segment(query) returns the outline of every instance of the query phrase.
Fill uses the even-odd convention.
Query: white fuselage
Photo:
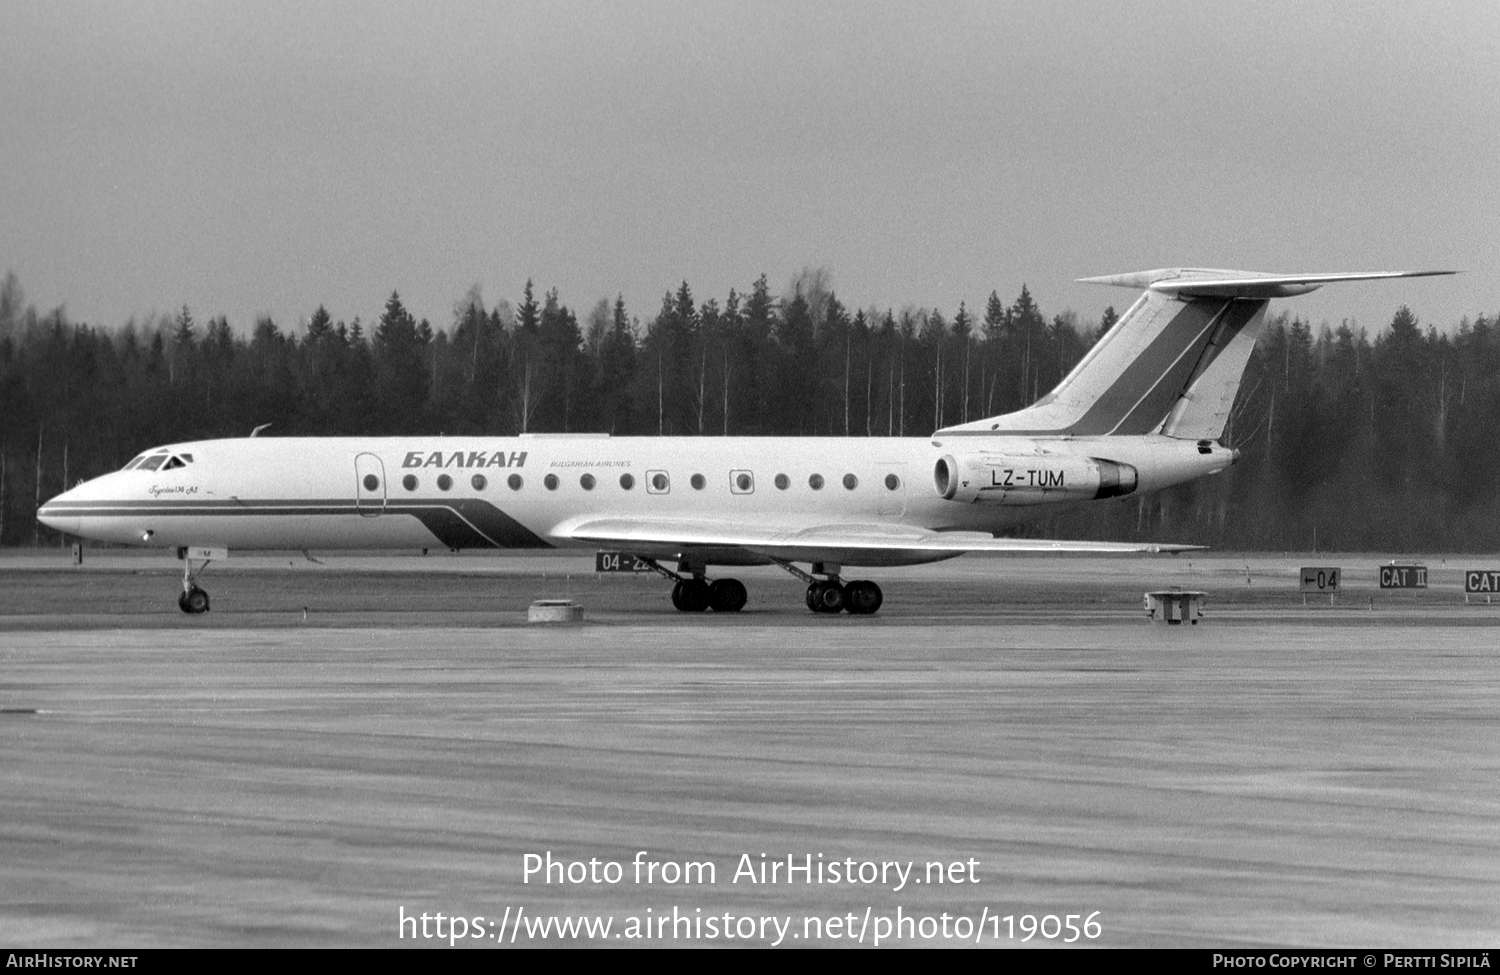
[[[943,457],[1001,456],[1041,468],[1062,458],[1100,458],[1133,467],[1140,477],[1134,493],[1149,492],[1221,470],[1234,459],[1231,450],[1158,436],[1079,438],[993,437],[968,434],[926,438],[613,438],[601,435],[538,435],[515,437],[253,438],[182,443],[156,452],[191,459],[172,469],[126,469],[91,480],[45,503],[39,515],[45,523],[67,533],[104,541],[164,547],[209,546],[245,549],[516,548],[594,545],[569,538],[571,527],[601,517],[769,522],[794,528],[854,523],[914,526],[929,529],[998,532],[1088,499],[1060,495],[1046,503],[963,503],[942,498],[934,483],[934,468]]]

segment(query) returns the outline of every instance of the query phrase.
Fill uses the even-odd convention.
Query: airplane
[[[999,533],[1065,508],[1134,497],[1226,470],[1239,453],[1220,442],[1270,299],[1308,293],[1326,283],[1452,274],[1448,271],[1291,274],[1172,268],[1080,280],[1141,290],[1142,295],[1051,392],[1021,411],[939,429],[927,438],[613,437],[606,434],[525,434],[510,437],[242,438],[171,444],[140,453],[121,469],[78,485],[42,505],[38,520],[59,532],[96,540],[175,549],[185,565],[179,607],[189,615],[208,611],[210,603],[197,575],[231,549],[486,549],[595,548],[637,561],[673,582],[672,603],[680,611],[738,612],[748,601],[746,586],[730,576],[709,577],[709,568],[776,564],[807,584],[806,606],[816,613],[874,615],[885,598],[876,582],[845,578],[846,568],[903,566],[941,561],[969,552],[1172,553],[1200,548],[1192,545],[1008,538]]]

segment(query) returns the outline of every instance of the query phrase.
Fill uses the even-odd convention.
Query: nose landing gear
[[[179,608],[186,614],[195,615],[210,611],[210,602],[208,593],[197,585],[197,577],[214,558],[223,559],[227,558],[227,549],[182,547],[178,549],[178,558],[184,561],[183,590],[178,599]]]

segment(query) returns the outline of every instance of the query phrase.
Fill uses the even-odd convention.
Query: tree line
[[[644,321],[617,299],[602,299],[580,317],[552,288],[539,296],[529,280],[518,303],[487,304],[477,286],[455,305],[451,321],[439,327],[413,317],[393,291],[376,322],[336,321],[321,306],[294,332],[263,316],[244,334],[220,316],[199,320],[191,310],[113,327],[73,322],[62,308],[42,313],[26,303],[14,273],[0,283],[0,545],[57,542],[33,517],[39,503],[77,481],[114,470],[148,445],[242,435],[268,423],[267,435],[461,435],[601,431],[617,435],[925,436],[940,427],[1019,409],[1050,389],[1117,319],[1111,307],[1098,322],[1082,323],[1071,312],[1046,317],[1026,287],[1008,305],[993,291],[982,310],[849,308],[829,286],[826,271],[809,268],[777,295],[763,274],[747,291],[699,301],[685,281]],[[1404,306],[1376,337],[1348,325],[1314,328],[1284,312],[1271,320],[1250,364],[1225,439],[1245,456],[1231,472],[1163,493],[1050,518],[1031,529],[1033,535],[1180,541],[1251,550],[1500,550],[1500,329],[1490,316],[1443,331],[1425,327]]]

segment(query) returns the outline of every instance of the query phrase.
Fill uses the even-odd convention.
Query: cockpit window
[[[144,459],[146,455],[142,454],[134,458],[123,467],[121,471],[127,471],[132,469],[141,463]]]
[[[159,466],[162,471],[174,470],[185,467],[193,462],[192,454],[184,453],[168,457],[164,456],[154,456],[141,464],[141,469],[155,470]]]

